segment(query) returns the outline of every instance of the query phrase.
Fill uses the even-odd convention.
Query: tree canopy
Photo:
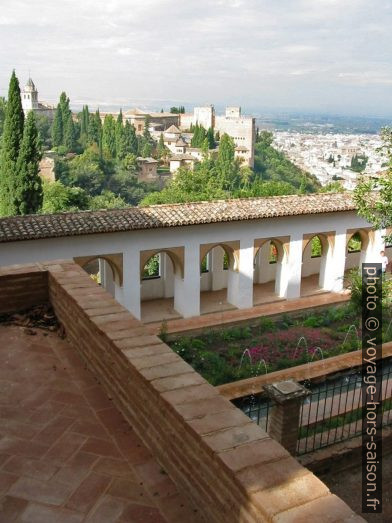
[[[388,168],[384,175],[377,179],[371,178],[364,178],[357,186],[354,192],[354,199],[358,207],[358,213],[371,223],[378,229],[383,229],[392,226],[392,128],[383,128],[381,135],[383,143],[383,148],[388,158]],[[373,191],[377,190],[377,196],[372,196]],[[388,241],[392,241],[392,235],[389,235]]]

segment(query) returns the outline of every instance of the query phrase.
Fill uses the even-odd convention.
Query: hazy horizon
[[[4,0],[0,14],[1,48],[0,95],[6,96],[10,74],[14,67],[22,87],[30,74],[37,86],[40,100],[56,103],[61,91],[66,91],[74,107],[86,103],[95,106],[129,107],[138,105],[158,109],[177,104],[188,106],[209,103],[222,107],[226,104],[243,106],[245,112],[276,113],[301,113],[388,118],[392,116],[392,40],[388,32],[392,22],[392,5],[386,0],[376,0],[371,4],[362,0],[279,0],[190,0],[180,3],[169,0],[132,0],[84,1],[64,0],[59,4],[43,0],[31,3],[26,0]]]

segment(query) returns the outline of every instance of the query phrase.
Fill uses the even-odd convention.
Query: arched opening
[[[351,231],[347,234],[346,249],[345,272],[346,276],[352,271],[360,268],[362,263],[366,261],[368,247],[369,245],[369,235],[368,231],[362,229],[358,229],[360,230]],[[345,285],[349,284],[348,279]]]
[[[182,278],[183,273],[181,261],[176,253],[169,250],[152,251],[141,257],[141,273],[140,277],[141,287],[141,317],[143,322],[147,323],[172,319],[179,318],[182,316],[174,309],[175,281],[175,277]]]
[[[320,293],[321,292],[325,292],[325,282],[327,258],[330,247],[330,241],[326,235],[319,233],[305,239],[302,256],[301,287],[301,296],[307,296]]]
[[[253,304],[255,305],[277,301],[280,297],[281,291],[282,264],[285,254],[285,249],[283,243],[277,239],[273,239],[263,241],[255,247],[254,264]]]
[[[200,254],[200,292],[200,310],[202,314],[232,309],[235,306],[230,303],[230,286],[232,282],[232,273],[237,269],[237,261],[236,254],[232,246],[225,244],[201,245]]]
[[[115,296],[115,284],[120,285],[121,283],[121,277],[117,268],[113,262],[109,258],[97,256],[99,257],[92,257],[81,263],[82,268],[84,269],[95,282],[103,287],[113,296]]]

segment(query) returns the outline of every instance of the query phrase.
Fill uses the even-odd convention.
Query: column
[[[141,320],[141,293],[140,270],[140,251],[136,249],[128,249],[123,252],[123,283],[121,287],[119,285],[115,284],[115,299],[131,312],[137,319]]]
[[[386,234],[386,229],[381,229],[379,230],[374,230],[373,235],[369,233],[369,240],[367,248],[365,253],[361,262],[368,262],[372,263],[376,262],[380,260],[380,252],[385,249],[385,240],[384,238]]]
[[[209,252],[211,263],[210,267],[211,277],[211,290],[215,291],[223,289],[225,286],[225,272],[223,268],[224,250],[220,247],[215,247]]]
[[[229,270],[228,287],[228,291],[227,298],[228,302],[240,309],[249,308],[253,307],[253,285],[254,263],[254,240],[248,238],[240,241],[239,260],[238,271]]]
[[[288,299],[294,299],[300,297],[301,293],[302,260],[302,255],[303,237],[302,233],[298,233],[290,237],[289,251],[282,261],[281,266],[277,268],[276,285],[276,289],[279,296]]]
[[[297,454],[296,453],[299,429],[300,413],[303,398],[311,394],[309,390],[293,380],[289,380],[269,385],[265,385],[264,389],[271,400],[273,405],[269,413],[268,428],[268,432],[271,437],[277,441],[293,455]]]
[[[174,308],[185,318],[196,316],[200,316],[200,246],[198,243],[186,244],[184,250],[184,275],[179,274],[175,274],[174,285]]]
[[[105,259],[99,258],[99,270],[101,285],[108,292],[113,296],[115,295],[115,288],[114,281],[113,272],[109,264]]]
[[[347,236],[345,228],[344,230],[339,230],[335,232],[334,243],[333,247],[329,246],[326,257],[323,277],[323,281],[320,280],[320,286],[326,290],[334,292],[339,292],[343,290],[344,282],[344,275],[346,262],[347,244]]]

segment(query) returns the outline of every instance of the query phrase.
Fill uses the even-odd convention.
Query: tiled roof
[[[86,211],[40,215],[34,215],[0,218],[0,242],[8,242],[12,241],[102,233],[173,227],[211,223],[250,220],[299,215],[349,211],[357,209],[350,193],[325,193],[323,194],[296,195],[262,198],[251,198],[181,204],[161,205],[113,210]]]

